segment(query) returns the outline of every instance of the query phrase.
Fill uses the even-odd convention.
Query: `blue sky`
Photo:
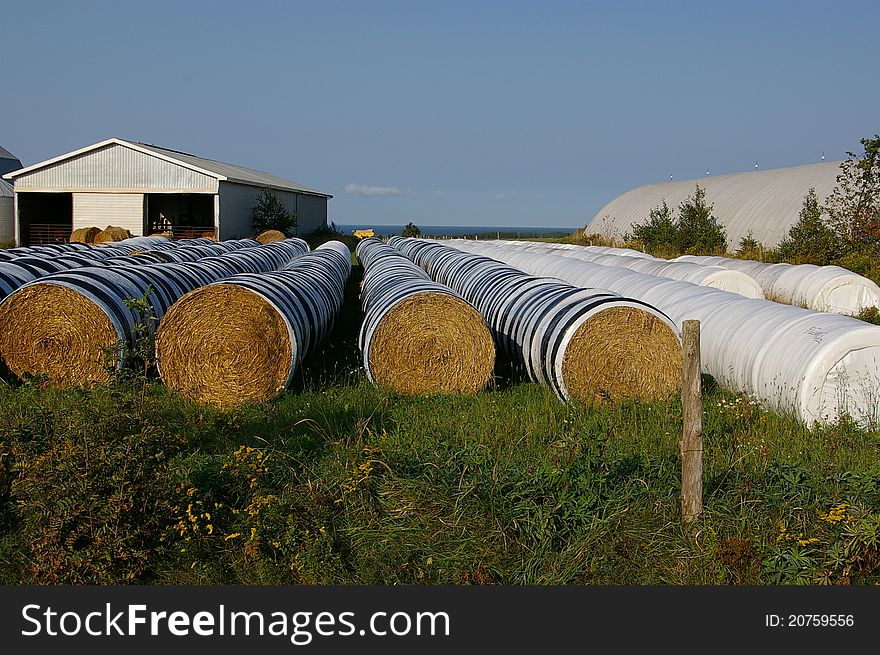
[[[617,195],[641,184],[753,169],[793,165],[844,158],[847,150],[859,150],[859,139],[880,132],[880,86],[877,82],[879,3],[875,2],[417,2],[29,2],[5,3],[2,10],[4,67],[0,105],[0,143],[28,164],[116,135],[276,173],[333,194],[329,215],[336,223],[529,226],[580,226]]]

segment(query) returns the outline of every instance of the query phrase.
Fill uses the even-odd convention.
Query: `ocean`
[[[452,226],[418,225],[423,236],[440,237],[455,237],[481,235],[494,235],[499,238],[512,237],[567,235],[575,231],[576,227],[543,227],[481,226]],[[344,234],[350,234],[357,229],[373,229],[376,236],[384,236],[401,235],[404,225],[336,224],[337,229]]]

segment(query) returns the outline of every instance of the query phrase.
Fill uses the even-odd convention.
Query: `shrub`
[[[712,213],[713,205],[706,203],[706,191],[697,184],[694,195],[687,198],[681,205],[679,209],[677,244],[680,251],[687,253],[699,253],[722,254],[726,251],[726,235],[723,227]]]
[[[814,188],[811,188],[804,199],[798,222],[790,228],[787,238],[778,245],[778,253],[779,257],[792,263],[809,263],[817,265],[827,265],[840,253],[841,245],[836,233],[823,219],[824,210],[820,205]]]
[[[403,228],[401,236],[404,237],[418,237],[421,235],[421,231],[419,227],[413,223],[409,222]]]
[[[627,241],[639,241],[644,244],[645,248],[653,252],[660,249],[670,249],[676,246],[679,236],[679,230],[671,211],[664,199],[661,205],[651,210],[648,221],[643,224],[634,224],[631,235],[627,235]]]
[[[868,244],[876,244],[880,236],[880,136],[875,134],[873,138],[866,138],[859,140],[865,150],[861,156],[848,152],[848,158],[841,166],[841,172],[837,177],[837,185],[828,201],[829,222],[841,242],[850,248],[857,249]]]
[[[156,564],[163,559],[159,538],[171,513],[171,497],[167,490],[169,460],[183,446],[182,441],[149,421],[135,419],[122,406],[119,413],[99,417],[91,413],[70,417],[48,414],[16,429],[7,457],[14,462],[4,464],[6,483],[26,551],[24,579],[35,583],[98,584],[150,581]]]

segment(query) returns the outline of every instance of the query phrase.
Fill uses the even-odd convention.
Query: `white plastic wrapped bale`
[[[745,272],[753,276],[762,287],[767,298],[817,311],[854,315],[870,307],[880,307],[880,287],[871,280],[839,266],[817,266],[810,264],[795,265],[784,263],[770,264],[748,260],[741,260],[722,257],[705,257],[684,255],[677,261],[703,262]]]
[[[403,394],[450,393],[475,394],[486,387],[494,373],[495,347],[486,321],[474,307],[448,286],[435,282],[419,267],[403,254],[374,238],[359,241],[356,253],[364,269],[361,298],[364,317],[358,340],[367,377],[374,384]]]
[[[48,381],[59,386],[85,386],[109,381],[113,370],[122,368],[128,363],[135,338],[144,330],[152,331],[157,321],[177,299],[190,290],[241,272],[274,270],[308,251],[308,245],[300,239],[289,239],[264,246],[235,251],[195,262],[130,266],[79,267],[37,278],[20,287],[0,302],[0,356],[14,375],[45,375]],[[134,302],[142,298],[146,300],[147,314]]]
[[[393,238],[388,242],[424,269],[435,281],[449,286],[479,310],[489,325],[498,348],[532,380],[552,389],[561,400],[576,399],[592,403],[630,399],[649,401],[668,399],[680,385],[681,346],[677,327],[666,315],[645,303],[605,291],[578,288],[551,277],[537,277],[490,258],[465,254],[454,248],[424,240]]]
[[[701,348],[703,369],[725,387],[751,396],[770,409],[794,416],[808,425],[836,420],[846,414],[865,427],[876,427],[880,418],[880,328],[846,316],[818,312],[758,299],[747,299],[737,295],[673,280],[662,281],[639,273],[552,255],[532,253],[504,246],[468,242],[457,244],[462,250],[488,254],[534,274],[553,274],[579,286],[605,288],[640,299],[661,309],[677,322],[692,319],[701,320]]]
[[[268,401],[291,384],[298,366],[329,334],[341,308],[345,284],[351,270],[350,253],[345,244],[331,240],[276,271],[238,274],[191,291],[182,297],[164,314],[156,333],[157,367],[164,383],[182,395],[197,401],[225,408],[252,402]]]
[[[765,298],[760,284],[744,272],[718,266],[687,262],[672,261],[655,257],[635,250],[595,246],[581,246],[570,244],[550,244],[526,242],[500,241],[500,243],[515,247],[556,254],[610,266],[622,267],[651,275],[689,282],[699,285],[724,290],[750,298]],[[453,246],[455,241],[450,242]]]

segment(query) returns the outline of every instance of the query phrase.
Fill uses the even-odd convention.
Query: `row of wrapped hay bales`
[[[270,271],[309,251],[308,245],[298,238],[263,246],[233,251],[187,263],[87,266],[50,274],[23,285],[0,302],[0,357],[15,376],[45,375],[48,381],[59,386],[82,385],[107,382],[114,371],[126,365],[138,328],[153,330],[156,322],[178,298],[191,290],[239,273]],[[130,301],[145,298],[151,315],[147,316]]]
[[[292,382],[298,363],[328,336],[341,308],[344,288],[351,270],[350,252],[345,245],[337,241],[330,241],[276,271],[258,274],[246,273],[224,279],[186,293],[163,316],[156,333],[157,368],[164,383],[185,397],[225,408],[249,402],[268,401]]]
[[[457,291],[481,313],[489,325],[500,351],[524,368],[530,379],[550,387],[562,401],[572,398],[589,402],[617,401],[626,399],[665,400],[680,387],[681,346],[677,326],[665,314],[646,303],[597,289],[582,289],[549,277],[536,277],[498,261],[428,241],[395,237],[388,242],[424,269],[432,279]]]
[[[642,300],[660,309],[679,323],[687,319],[701,320],[701,351],[703,370],[725,387],[749,395],[771,410],[794,416],[807,425],[835,420],[846,415],[865,426],[876,426],[880,420],[880,328],[847,316],[818,312],[758,299],[747,299],[738,295],[674,280],[665,280],[633,271],[486,242],[467,242],[456,243],[458,249],[490,256],[537,275],[553,275],[581,287],[599,287]]]
[[[358,341],[367,378],[374,384],[406,395],[439,392],[474,394],[486,387],[493,374],[495,358],[495,346],[486,322],[477,310],[449,287],[432,281],[426,273],[408,258],[376,238],[367,238],[358,243],[356,254],[364,269],[361,294],[364,317]]]
[[[685,255],[675,260],[715,265],[744,272],[753,277],[762,287],[766,297],[778,301],[819,311],[855,315],[870,307],[880,307],[880,287],[871,280],[839,266],[818,266],[810,264],[795,265],[786,263],[771,264],[750,260],[743,260],[714,256],[697,256]]]
[[[119,242],[110,247],[90,247],[83,249],[57,251],[53,250],[42,251],[40,255],[22,254],[7,261],[0,261],[0,300],[25,283],[46,275],[70,269],[88,266],[136,265],[175,261],[192,261],[238,249],[256,247],[259,243],[251,239],[233,240],[215,244],[206,240],[183,240],[174,242],[163,238],[151,237],[136,237],[125,242]]]
[[[90,246],[78,243],[65,243],[61,244],[47,244],[35,246],[23,246],[6,249],[0,249],[0,261],[9,261],[22,256],[49,256],[78,251],[89,250]]]
[[[764,298],[763,289],[757,281],[744,272],[719,266],[687,261],[672,261],[655,257],[632,249],[618,249],[605,247],[529,242],[509,242],[503,241],[499,243],[508,245],[522,243],[524,248],[538,251],[542,251],[592,262],[603,265],[620,267],[651,275],[678,280],[735,293],[750,298]]]

